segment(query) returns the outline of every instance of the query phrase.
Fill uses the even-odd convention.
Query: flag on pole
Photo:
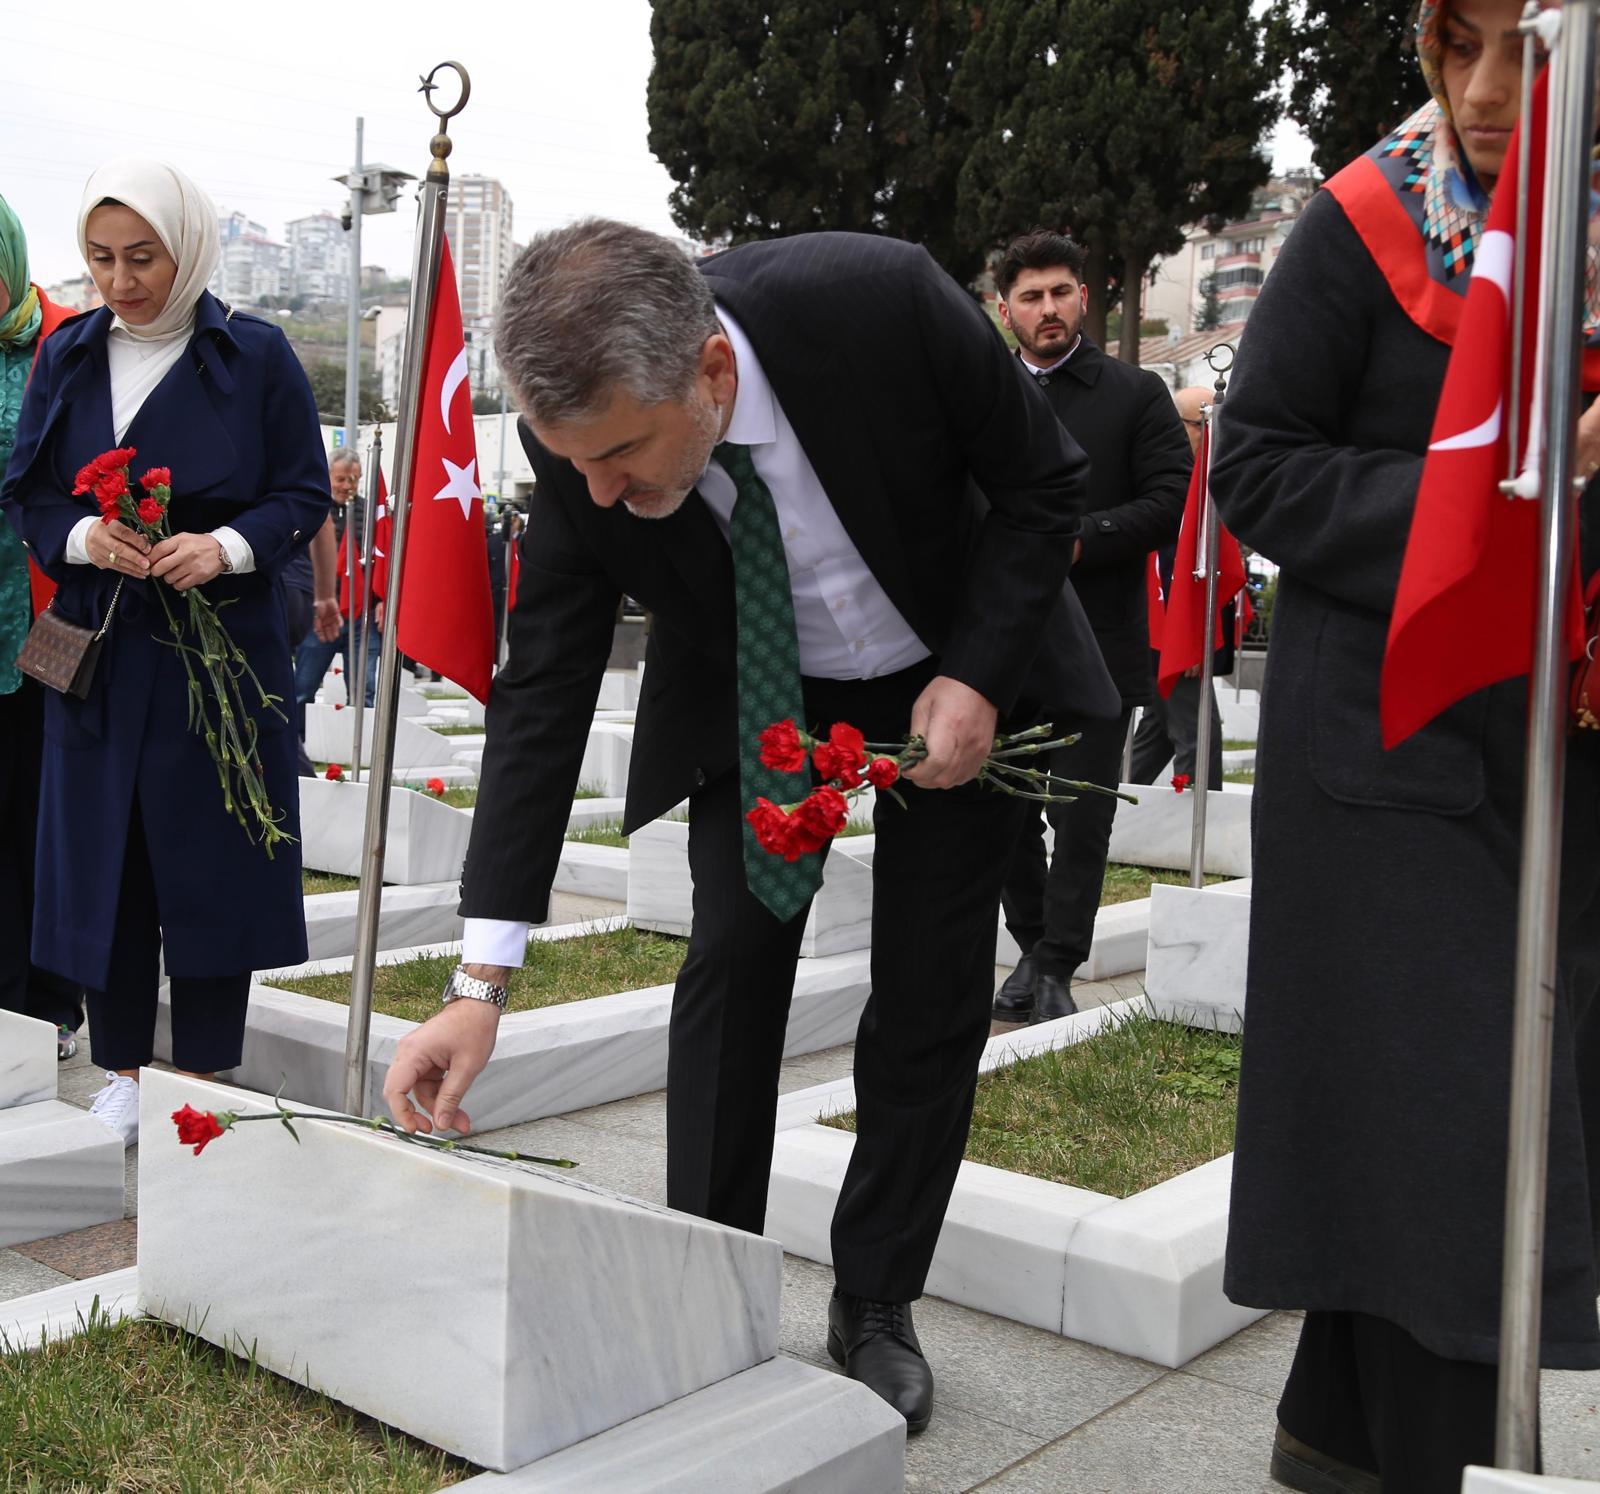
[[[1511,325],[1520,136],[1513,134],[1477,253],[1423,468],[1387,642],[1379,693],[1383,743],[1392,748],[1455,703],[1481,688],[1531,671],[1535,641],[1543,503],[1505,495],[1499,487],[1511,464],[1506,412],[1512,357],[1521,358],[1519,427],[1537,447],[1542,439],[1537,411],[1530,416],[1537,368],[1541,231],[1544,198],[1548,77],[1543,75],[1534,88],[1524,285],[1524,347],[1512,348]],[[1581,589],[1575,573],[1566,626],[1572,656],[1584,648]]]
[[[375,596],[382,600],[387,582],[387,566],[381,563],[387,547],[389,530],[386,487],[380,467],[377,480],[377,506],[373,522],[371,583],[362,585],[358,579],[358,592],[353,611],[349,595],[350,571],[347,561],[351,524],[347,522],[338,548],[336,569],[339,580],[339,603],[341,614],[346,618],[363,616],[368,596]],[[354,573],[359,579],[366,568],[358,550]]]
[[[1226,641],[1221,622],[1222,608],[1244,587],[1246,578],[1242,554],[1237,540],[1230,534],[1217,515],[1213,517],[1218,529],[1218,578],[1215,615],[1208,622],[1205,618],[1206,581],[1203,573],[1196,579],[1196,572],[1203,569],[1203,559],[1197,557],[1202,514],[1207,500],[1207,468],[1213,426],[1206,424],[1194,464],[1178,541],[1163,624],[1157,687],[1164,699],[1187,671],[1203,662],[1206,635],[1210,634],[1212,650],[1223,647]]]
[[[510,556],[506,606],[508,613],[515,608],[520,580],[520,536],[509,536]]]
[[[1157,552],[1152,551],[1147,558],[1146,594],[1148,630],[1151,649],[1159,653],[1161,648],[1165,622],[1165,600],[1162,587]]]
[[[415,457],[410,485],[409,529],[397,624],[399,651],[464,687],[480,701],[487,701],[496,653],[482,494],[477,475],[476,435],[472,416],[464,333],[449,246],[444,242],[427,338]]]

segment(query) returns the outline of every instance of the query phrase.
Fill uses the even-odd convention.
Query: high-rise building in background
[[[491,328],[501,289],[515,252],[512,234],[513,203],[501,182],[493,178],[465,174],[452,181],[446,224],[456,275],[469,359],[469,376],[474,392],[497,392],[500,381],[491,346]]]
[[[219,216],[221,251],[217,268],[209,283],[209,289],[222,300],[234,306],[259,305],[265,298],[285,295],[287,263],[284,246],[269,237],[265,226],[252,220],[242,211]]]
[[[349,236],[337,215],[324,211],[291,221],[287,226],[288,250],[288,294],[315,300],[346,300],[349,294]]]

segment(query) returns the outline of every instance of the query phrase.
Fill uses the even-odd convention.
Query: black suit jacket
[[[886,593],[950,675],[980,691],[1005,714],[1031,708],[1100,720],[1117,714],[1118,698],[1066,576],[1087,494],[1087,458],[1035,394],[984,312],[917,246],[865,235],[825,233],[743,246],[705,262],[716,297],[741,324],[843,525]],[[599,508],[571,463],[550,456],[524,426],[521,434],[538,480],[525,533],[509,663],[495,681],[487,712],[487,744],[463,891],[464,915],[511,919],[543,917],[621,595],[631,595],[653,614],[635,733],[625,825],[645,823],[737,764],[734,595],[730,550],[711,512],[696,494],[666,520],[638,520],[622,506]]]
[[[1172,396],[1158,375],[1111,358],[1087,336],[1066,364],[1044,376],[1028,375],[1090,459],[1089,506],[1082,529],[1083,552],[1070,578],[1126,706],[1149,703],[1151,695],[1146,567],[1149,553],[1177,541],[1193,458]]]

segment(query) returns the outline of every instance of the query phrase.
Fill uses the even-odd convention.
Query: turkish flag
[[[1212,650],[1222,647],[1225,641],[1221,621],[1222,608],[1244,587],[1246,579],[1242,554],[1238,542],[1223,526],[1219,515],[1212,516],[1218,528],[1218,578],[1215,615],[1208,622],[1205,618],[1205,575],[1195,576],[1203,564],[1197,557],[1202,511],[1206,503],[1208,455],[1216,418],[1205,426],[1193,468],[1174,563],[1163,626],[1157,687],[1163,698],[1169,696],[1178,679],[1203,661],[1206,635],[1210,634]]]
[[[1384,745],[1392,748],[1471,692],[1530,672],[1535,642],[1543,501],[1509,497],[1498,490],[1511,462],[1505,409],[1512,356],[1521,357],[1521,430],[1538,442],[1543,431],[1530,430],[1529,411],[1535,378],[1549,77],[1542,75],[1535,85],[1527,225],[1524,347],[1512,349],[1510,323],[1518,186],[1519,136],[1514,132],[1478,249],[1422,472],[1390,627],[1380,689],[1380,718]],[[1585,646],[1576,557],[1566,623],[1571,657]]]
[[[1148,630],[1151,649],[1158,652],[1161,648],[1165,622],[1165,601],[1162,592],[1157,552],[1151,552],[1147,558],[1146,593]]]
[[[388,517],[386,485],[380,467],[377,480],[377,501],[372,538],[372,572],[370,585],[361,585],[358,578],[358,597],[352,614],[349,592],[349,572],[347,568],[347,549],[350,537],[348,523],[340,540],[336,563],[336,571],[339,578],[339,604],[341,613],[346,617],[363,615],[368,595],[383,597],[387,581],[387,564],[383,563],[389,541],[390,523]],[[360,579],[365,568],[358,551],[354,574]]]
[[[520,537],[511,537],[507,539],[510,547],[510,558],[506,606],[508,612],[515,608],[520,580]]]
[[[400,651],[458,684],[486,703],[492,677],[495,645],[488,557],[463,328],[448,241],[444,242],[426,347],[415,460],[408,486],[410,518],[398,617],[398,644]]]

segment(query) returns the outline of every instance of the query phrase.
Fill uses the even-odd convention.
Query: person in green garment
[[[56,1026],[58,1059],[66,1060],[76,1052],[75,1034],[83,1020],[81,990],[30,961],[36,829],[42,748],[43,689],[20,673],[14,663],[34,618],[27,548],[4,516],[0,513],[0,1009],[18,1011]],[[30,280],[26,240],[17,216],[0,196],[0,477],[2,481],[14,444],[23,394],[40,342],[71,313],[53,304]]]

